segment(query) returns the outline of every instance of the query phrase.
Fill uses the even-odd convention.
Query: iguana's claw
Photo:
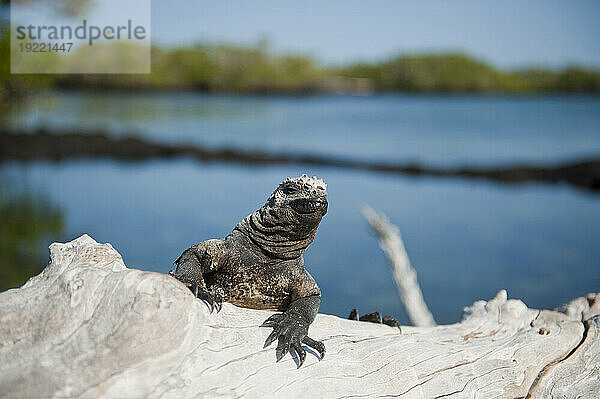
[[[396,327],[401,330],[401,327],[397,320],[394,317],[390,316],[384,316],[382,320],[382,323],[392,327]]]
[[[382,318],[379,312],[375,312],[369,313],[362,316],[360,316],[359,321],[365,321],[380,324],[382,324]]]
[[[279,339],[276,358],[278,363],[291,349],[296,353],[298,360],[298,368],[302,366],[306,358],[306,350],[302,347],[302,343],[318,351],[319,355],[319,360],[323,359],[325,352],[325,347],[323,343],[312,339],[307,336],[308,326],[301,320],[296,320],[285,314],[275,314],[266,319],[262,326],[273,327],[274,329],[266,340],[264,347],[267,347],[276,340]]]
[[[319,352],[320,358],[321,361],[324,357],[326,352],[325,346],[322,342],[314,340],[307,336],[303,338],[302,343],[303,343]]]
[[[211,313],[216,309],[218,313],[222,309],[223,295],[222,289],[211,290],[211,292],[207,291],[206,289],[201,287],[197,284],[193,283],[189,287],[196,297],[202,300],[206,303],[209,308]]]
[[[306,351],[303,349],[300,341],[296,339],[293,339],[291,343],[292,347],[296,353],[298,357],[298,363],[299,361],[298,368],[302,366],[306,358]]]
[[[265,320],[261,326],[266,327],[276,327],[283,317],[283,314],[274,314]]]
[[[224,298],[225,294],[223,289],[221,288],[214,288],[211,290],[214,300],[215,298],[215,305],[217,312],[217,313],[221,311]]]
[[[279,342],[276,350],[277,352],[277,362],[278,362],[289,352],[291,340],[289,336],[285,335],[281,335],[279,338]]]
[[[275,328],[267,338],[267,340],[266,340],[263,348],[265,348],[267,347],[278,338],[278,334],[279,332],[276,326],[268,326],[271,327],[275,327]]]

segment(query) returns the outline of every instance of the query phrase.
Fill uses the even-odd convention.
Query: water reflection
[[[141,126],[167,120],[173,123],[180,123],[191,120],[246,120],[254,118],[260,119],[266,117],[270,111],[267,100],[253,96],[251,101],[239,101],[236,97],[199,95],[195,93],[154,93],[150,95],[124,92],[62,91],[46,91],[28,98],[24,113],[12,112],[8,121],[10,126],[43,126],[49,122],[56,122],[57,116],[68,125],[83,128],[84,131],[93,128],[111,128],[116,135],[120,132],[119,126],[129,129],[128,133],[138,130]],[[112,125],[111,121],[119,122]]]
[[[47,246],[49,239],[57,239],[63,236],[64,223],[63,212],[60,208],[41,195],[19,190],[9,183],[9,179],[0,177],[0,238],[0,291],[20,286],[30,277],[39,273],[45,263],[44,259],[47,258]]]

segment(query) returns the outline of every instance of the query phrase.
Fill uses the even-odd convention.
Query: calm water
[[[572,298],[600,289],[600,197],[568,186],[536,184],[510,186],[456,179],[412,178],[328,168],[250,167],[179,160],[126,163],[104,160],[0,165],[0,175],[16,189],[41,193],[65,212],[66,237],[72,238],[86,232],[100,242],[110,242],[121,252],[128,266],[165,273],[182,250],[198,241],[226,235],[242,217],[261,206],[282,177],[307,173],[323,177],[329,186],[330,209],[305,257],[307,266],[323,290],[322,312],[346,316],[354,306],[362,312],[379,310],[407,322],[383,255],[358,210],[363,203],[385,212],[400,228],[427,301],[438,323],[457,322],[463,307],[479,299],[488,299],[504,288],[533,307],[554,307]],[[280,98],[274,97],[214,97],[188,94],[128,95],[52,93],[11,118],[10,124],[27,127],[44,126],[54,129],[106,129],[115,135],[136,134],[162,142],[193,142],[216,147],[228,146],[340,155],[367,159],[414,160],[444,165],[553,161],[600,154],[600,98],[423,97],[399,96],[365,98],[335,97]]]
[[[39,98],[25,113],[15,114],[10,123],[18,127],[33,127],[42,126],[59,131],[66,129],[110,131],[113,135],[138,135],[155,141],[173,143],[194,143],[212,147],[232,146],[237,148],[323,154],[371,160],[413,160],[433,164],[498,164],[523,161],[546,162],[600,154],[600,97],[549,97],[387,96],[362,98],[345,96],[301,97],[234,97],[191,94],[160,94],[52,93]]]

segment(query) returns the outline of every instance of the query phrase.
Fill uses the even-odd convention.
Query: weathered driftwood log
[[[369,206],[365,206],[362,210],[363,215],[369,224],[370,228],[378,236],[380,246],[388,258],[393,278],[399,294],[408,316],[414,326],[425,327],[430,327],[436,325],[434,318],[427,306],[418,283],[416,271],[412,267],[398,228],[390,223],[386,216],[382,213],[378,213]]]
[[[321,362],[311,353],[302,368],[296,369],[295,360],[288,356],[276,364],[274,348],[263,349],[263,344],[271,329],[258,327],[270,312],[237,308],[227,303],[219,314],[209,314],[205,305],[180,283],[170,276],[126,268],[120,255],[108,244],[99,244],[86,235],[68,243],[51,245],[51,264],[40,274],[21,287],[0,294],[0,392],[2,397],[235,397],[371,397],[384,396],[410,398],[459,397],[505,398],[526,397],[596,397],[600,391],[599,294],[576,300],[569,305],[566,314],[553,311],[528,309],[520,300],[507,300],[505,290],[488,302],[480,301],[466,309],[464,321],[457,324],[427,328],[403,326],[403,334],[393,327],[346,320],[331,315],[319,315],[311,328],[311,335],[327,344],[327,355]]]

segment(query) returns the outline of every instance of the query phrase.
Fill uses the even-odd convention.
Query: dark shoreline
[[[181,88],[177,87],[169,88],[144,87],[130,88],[103,86],[90,86],[80,87],[55,85],[42,89],[36,89],[34,95],[45,91],[63,93],[97,93],[145,95],[150,94],[187,94],[239,98],[298,98],[341,97],[380,97],[463,98],[507,98],[511,99],[546,98],[600,98],[600,92],[553,91],[541,92],[487,91],[421,91],[399,90],[385,90],[360,93],[337,91],[291,92],[247,91],[243,92],[237,91],[213,91],[194,88]]]
[[[299,165],[321,166],[418,176],[454,177],[476,179],[482,179],[509,184],[532,182],[555,183],[565,183],[587,190],[600,193],[600,157],[551,165],[521,165],[494,167],[464,167],[454,168],[430,167],[413,163],[398,163],[374,162],[309,154],[295,155],[278,153],[242,151],[232,148],[210,149],[199,146],[185,145],[170,145],[148,142],[135,137],[113,138],[103,133],[76,133],[54,134],[44,130],[38,130],[34,132],[0,130],[0,162],[9,161],[31,161],[44,160],[59,161],[69,159],[110,158],[127,161],[139,161],[163,158],[186,157],[203,162],[221,162],[254,165],[294,164]]]

